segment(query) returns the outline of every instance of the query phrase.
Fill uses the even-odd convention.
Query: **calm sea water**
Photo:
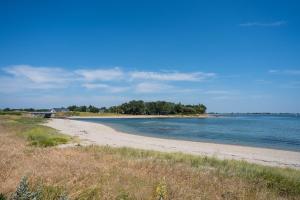
[[[129,133],[147,136],[185,140],[211,142],[215,143],[232,144],[260,147],[280,149],[296,151],[300,151],[300,117],[295,115],[224,115],[219,117],[202,119],[196,118],[166,118],[136,119],[97,119],[93,118],[81,119],[79,120],[104,124],[112,127],[117,130]]]

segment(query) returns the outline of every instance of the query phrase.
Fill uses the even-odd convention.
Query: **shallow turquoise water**
[[[199,141],[218,143],[231,144],[279,149],[296,151],[300,151],[300,117],[295,115],[225,115],[215,118],[208,118],[204,119],[194,118],[166,118],[136,119],[101,119],[91,118],[81,119],[79,120],[101,123],[112,127],[117,130],[133,134],[164,138],[168,138],[184,140]]]

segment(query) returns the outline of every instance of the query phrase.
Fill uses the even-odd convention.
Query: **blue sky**
[[[297,1],[148,1],[12,1],[0,1],[0,107],[35,107],[35,108],[90,104],[98,106],[110,106],[134,99],[153,100],[163,100],[193,104],[204,103],[210,112],[300,112],[300,17],[299,13],[300,5]]]

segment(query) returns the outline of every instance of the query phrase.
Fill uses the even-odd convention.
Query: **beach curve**
[[[153,150],[165,152],[179,152],[196,155],[207,156],[213,156],[219,159],[226,159],[243,160],[252,163],[260,164],[268,166],[288,167],[293,168],[300,169],[300,152],[297,152],[281,150],[242,146],[234,145],[198,142],[169,139],[165,139],[131,134],[118,131],[108,126],[102,124],[69,119],[62,119],[52,118],[45,125],[56,129],[65,134],[78,137],[83,145],[107,145],[115,147],[128,147],[149,150]]]

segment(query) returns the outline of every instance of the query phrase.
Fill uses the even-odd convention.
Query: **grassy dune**
[[[27,175],[32,191],[41,188],[42,199],[56,199],[63,194],[67,194],[70,199],[160,199],[210,199],[300,199],[300,171],[296,170],[262,166],[239,161],[222,161],[217,159],[190,155],[179,153],[165,153],[127,148],[116,148],[105,146],[99,146],[64,148],[46,147],[47,145],[34,145],[30,135],[38,135],[46,133],[47,138],[66,137],[59,134],[54,130],[42,126],[43,119],[33,119],[17,116],[0,116],[0,192],[7,196],[13,193],[21,178]],[[66,138],[67,142],[72,138]]]

